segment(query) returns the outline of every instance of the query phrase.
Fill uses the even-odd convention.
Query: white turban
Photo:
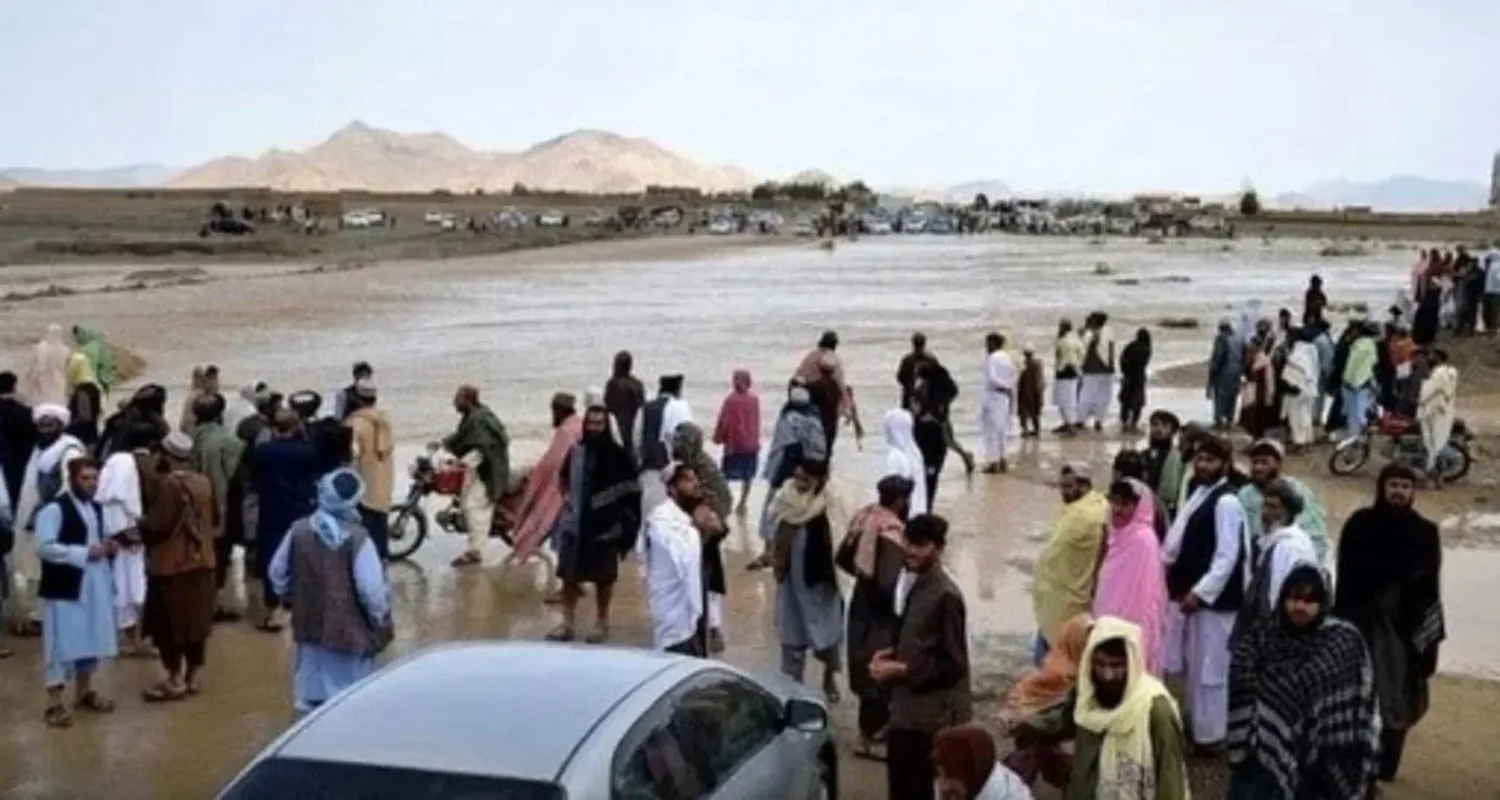
[[[49,403],[42,403],[33,408],[32,417],[34,423],[39,423],[44,419],[50,418],[59,421],[63,426],[67,426],[71,421],[71,414],[67,408],[59,404]]]

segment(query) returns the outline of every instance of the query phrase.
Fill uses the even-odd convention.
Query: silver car
[[[377,800],[402,798],[488,800],[669,800],[699,798],[800,800],[838,796],[837,760],[825,705],[798,685],[777,676],[760,678],[721,662],[645,650],[508,642],[442,645],[419,652],[389,666],[317,709],[272,743],[219,795],[222,800]]]

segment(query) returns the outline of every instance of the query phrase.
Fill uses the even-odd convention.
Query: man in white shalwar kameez
[[[56,404],[40,404],[32,409],[32,418],[37,430],[37,443],[23,475],[20,495],[15,502],[15,528],[18,533],[34,530],[34,519],[39,509],[65,490],[67,485],[67,465],[74,459],[87,454],[86,448],[77,438],[64,432],[72,418],[66,407]],[[38,635],[42,610],[32,601],[40,571],[40,564],[33,541],[19,535],[11,567],[15,579],[11,583],[11,615],[18,629],[31,636]]]
[[[1102,312],[1092,312],[1086,320],[1082,338],[1084,349],[1081,371],[1077,422],[1080,427],[1092,420],[1095,431],[1101,430],[1108,417],[1113,388],[1116,358],[1114,342],[1107,328],[1107,315]]]
[[[35,346],[31,361],[27,366],[22,380],[21,395],[25,402],[34,407],[46,404],[53,404],[66,407],[68,402],[67,362],[73,351],[64,340],[62,327],[56,324],[48,325],[45,335]]]
[[[101,509],[93,500],[98,480],[98,467],[92,459],[85,456],[67,462],[67,489],[54,500],[43,505],[36,514],[36,552],[43,564],[39,594],[43,604],[43,656],[48,704],[44,719],[55,728],[71,726],[72,716],[63,696],[70,680],[75,685],[74,706],[79,710],[108,714],[115,707],[93,689],[92,678],[101,660],[115,657],[117,649],[113,583],[109,559],[117,548],[104,532]]]
[[[1281,376],[1288,389],[1283,396],[1283,403],[1288,419],[1290,431],[1290,443],[1296,448],[1312,443],[1316,426],[1316,411],[1320,403],[1322,369],[1317,348],[1313,341],[1319,332],[1309,326],[1297,331],[1295,341],[1292,345]]]
[[[147,431],[125,431],[125,447],[108,456],[100,470],[95,500],[102,510],[105,535],[118,541],[120,548],[112,560],[116,614],[123,652],[127,655],[144,655],[145,651],[140,634],[141,615],[146,599],[145,558],[138,527],[144,513],[141,494],[141,478],[138,468],[137,453],[145,451],[156,437],[154,428]]]
[[[989,333],[985,340],[987,355],[981,391],[980,424],[986,463],[982,472],[989,473],[1005,472],[1008,467],[1006,458],[1008,433],[1015,388],[1016,372],[1014,363],[1005,350],[1005,338],[999,333]]]
[[[693,516],[685,509],[702,507],[702,498],[696,473],[686,464],[676,464],[667,468],[666,496],[649,514],[641,536],[641,555],[645,562],[643,574],[652,624],[652,645],[654,649],[701,657],[707,656],[707,634],[703,621],[706,606],[703,573],[703,543]]]
[[[1456,392],[1459,372],[1449,362],[1447,352],[1439,348],[1431,348],[1430,355],[1432,366],[1429,374],[1420,387],[1417,412],[1417,416],[1427,454],[1426,474],[1436,484],[1441,482],[1442,476],[1437,461],[1438,456],[1446,446],[1452,432],[1456,417]]]
[[[1244,511],[1229,477],[1231,460],[1230,443],[1218,437],[1209,437],[1200,444],[1194,460],[1194,476],[1188,496],[1169,530],[1162,550],[1167,569],[1168,606],[1164,664],[1167,674],[1180,677],[1193,744],[1210,752],[1222,746],[1227,735],[1229,656],[1229,643],[1237,615],[1246,599],[1252,555]]]
[[[1059,331],[1055,345],[1053,400],[1061,418],[1061,425],[1053,431],[1065,435],[1072,434],[1081,421],[1078,415],[1079,383],[1084,353],[1083,343],[1069,320],[1064,319],[1059,324]]]

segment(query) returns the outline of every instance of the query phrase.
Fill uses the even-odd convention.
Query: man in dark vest
[[[92,687],[92,678],[101,660],[116,656],[117,643],[110,558],[118,551],[118,542],[105,536],[101,508],[92,500],[98,483],[98,465],[91,457],[81,456],[67,462],[67,489],[38,511],[35,522],[36,543],[41,563],[38,595],[43,604],[43,651],[48,702],[44,718],[51,727],[60,728],[72,725],[72,714],[63,695],[70,681],[75,685],[74,708],[99,714],[113,711],[113,703],[100,696]]]
[[[1185,500],[1165,540],[1163,553],[1167,566],[1168,605],[1165,671],[1181,677],[1193,745],[1200,751],[1214,752],[1222,746],[1227,733],[1228,697],[1229,639],[1248,584],[1251,548],[1244,510],[1236,492],[1244,480],[1233,471],[1230,444],[1216,435],[1200,442],[1193,460],[1194,475]]]
[[[635,427],[637,439],[634,444],[641,471],[640,481],[642,488],[642,519],[646,518],[655,507],[667,497],[661,474],[670,461],[670,448],[677,425],[693,421],[691,409],[682,397],[684,378],[680,373],[668,373],[659,377],[659,395],[642,406],[639,423]]]

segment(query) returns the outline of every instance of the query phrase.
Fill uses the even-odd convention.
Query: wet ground
[[[921,329],[966,390],[954,411],[958,434],[970,447],[978,443],[973,402],[985,331],[996,327],[1043,346],[1058,318],[1105,307],[1115,315],[1116,339],[1168,315],[1199,317],[1208,328],[1226,305],[1260,296],[1271,308],[1296,301],[1309,273],[1321,272],[1335,301],[1380,302],[1405,278],[1404,253],[1356,259],[1318,259],[1315,244],[1243,242],[1227,253],[1216,243],[1146,244],[1003,237],[952,239],[872,239],[825,252],[802,246],[775,248],[640,242],[455,262],[411,262],[338,273],[290,275],[287,268],[209,268],[210,282],[123,294],[78,295],[13,304],[0,319],[0,364],[10,364],[51,320],[102,327],[149,359],[151,377],[180,393],[193,363],[217,362],[230,384],[265,378],[282,389],[340,386],[352,361],[368,358],[400,441],[402,462],[452,426],[451,391],[460,382],[475,382],[512,431],[518,463],[539,452],[548,429],[546,402],[557,389],[579,392],[603,382],[614,350],[630,348],[645,381],[666,370],[688,374],[687,399],[700,421],[711,421],[732,369],[747,366],[760,382],[767,423],[778,407],[784,378],[823,328],[834,328],[869,429],[896,398],[893,372],[911,331]],[[70,732],[50,732],[41,724],[40,669],[35,642],[14,642],[18,655],[0,667],[0,798],[184,798],[208,796],[290,721],[288,640],[236,625],[216,629],[203,697],[167,707],[144,707],[137,696],[156,677],[151,662],[119,661],[101,684],[122,702],[111,719],[82,718]],[[1102,436],[1014,445],[1012,476],[966,479],[959,463],[948,464],[937,507],[955,523],[948,563],[967,594],[980,709],[1000,695],[1017,669],[1030,627],[1029,563],[1059,501],[1047,482],[1063,461],[1082,458],[1104,471],[1119,442]],[[540,638],[555,620],[540,601],[548,582],[545,566],[505,569],[499,544],[483,570],[456,572],[446,566],[461,542],[441,533],[410,563],[390,567],[400,654],[429,641],[463,638]],[[1500,771],[1482,743],[1500,742],[1500,684],[1457,677],[1438,680],[1431,714],[1409,741],[1406,772],[1391,797],[1495,797]],[[1484,590],[1500,561],[1492,550],[1500,525],[1472,511],[1456,489],[1437,499],[1447,535],[1465,547],[1450,553],[1446,578],[1449,632],[1443,670],[1500,678],[1500,617]],[[739,524],[730,540],[729,661],[754,668],[775,664],[769,581],[738,569],[758,546]],[[885,450],[873,437],[860,450],[846,430],[840,441],[834,471],[851,508],[868,500]],[[615,640],[641,645],[649,639],[638,585],[629,569],[616,602]],[[1332,526],[1369,497],[1370,480],[1331,481],[1308,475],[1325,499]],[[1153,329],[1159,363],[1201,358],[1208,333]],[[880,769],[849,761],[850,797],[883,797]],[[1150,400],[1192,417],[1204,404],[1198,391],[1160,390]],[[120,276],[100,267],[66,278],[106,284]],[[853,707],[847,699],[838,711],[847,732]],[[29,278],[3,269],[0,284]],[[1108,262],[1113,274],[1096,275],[1097,262]],[[1198,796],[1218,796],[1207,783]]]

